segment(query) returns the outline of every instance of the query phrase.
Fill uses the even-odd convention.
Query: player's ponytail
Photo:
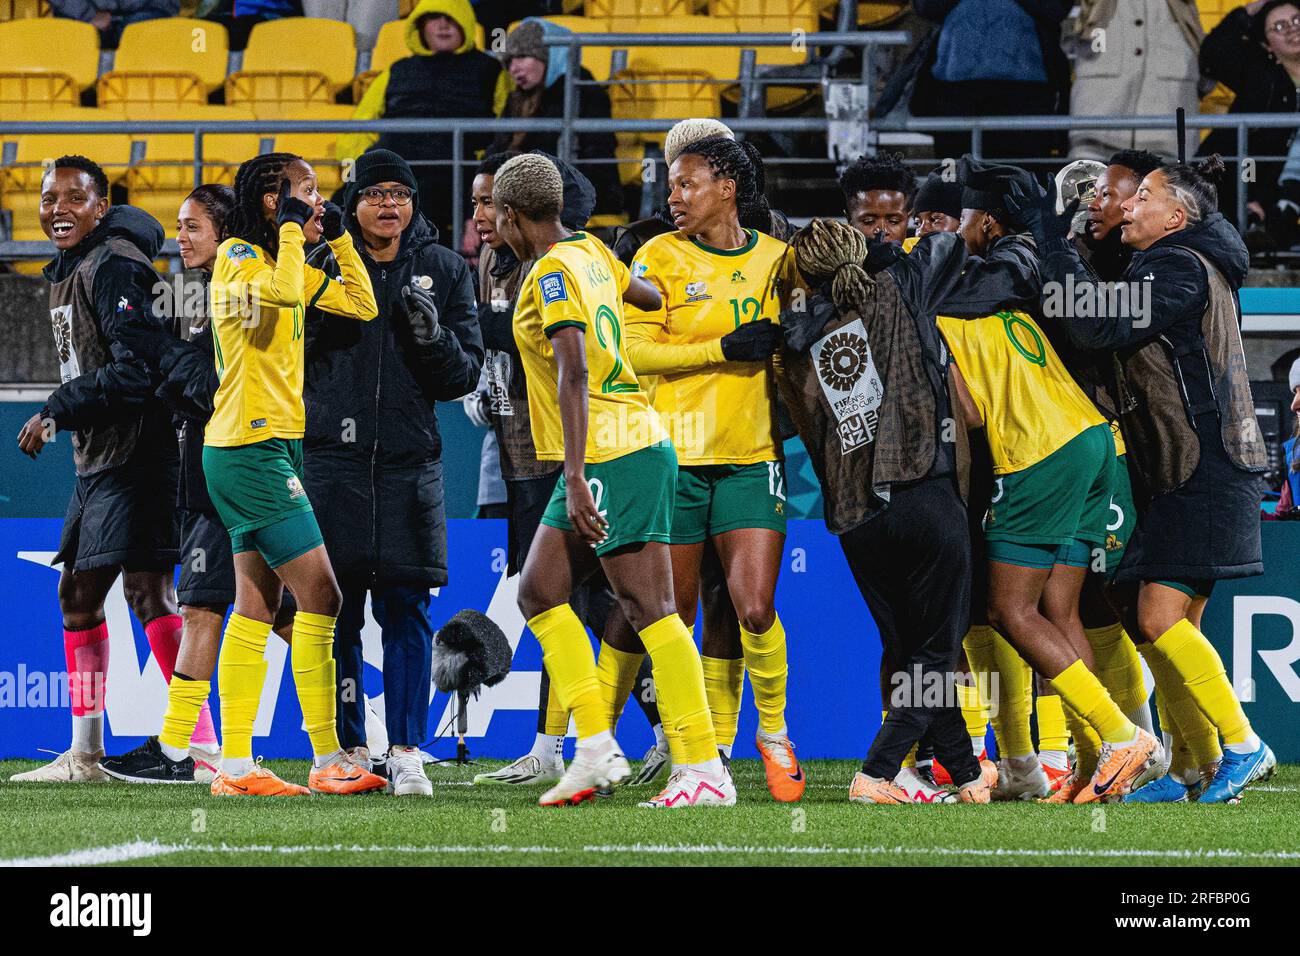
[[[859,231],[841,221],[816,218],[794,235],[790,243],[798,270],[806,282],[815,286],[829,281],[830,298],[838,311],[864,311],[873,294],[874,280],[862,266],[867,254],[867,241]]]
[[[1217,183],[1224,174],[1225,166],[1219,154],[1214,154],[1199,163],[1173,164],[1165,166],[1160,170],[1164,177],[1168,189],[1178,203],[1184,208],[1189,225],[1198,223],[1218,209]]]

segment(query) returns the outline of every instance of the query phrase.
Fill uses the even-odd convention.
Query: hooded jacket
[[[493,117],[501,113],[512,81],[496,59],[477,48],[477,20],[469,0],[420,0],[406,21],[406,43],[412,55],[397,61],[375,79],[358,105],[352,119]],[[450,134],[342,134],[336,142],[336,156],[341,160],[355,158],[377,142],[410,160],[449,158],[451,154]],[[465,38],[460,48],[450,53],[434,53],[425,43],[420,31],[421,18],[441,13],[459,23]],[[492,138],[487,134],[465,137],[466,153],[485,147]]]
[[[1114,350],[1119,360],[1116,399],[1130,458],[1151,497],[1178,490],[1190,480],[1204,454],[1223,458],[1244,475],[1264,472],[1266,458],[1247,378],[1237,294],[1246,277],[1250,259],[1241,237],[1222,215],[1216,212],[1199,223],[1162,238],[1134,255],[1124,278],[1135,287],[1144,282],[1150,286],[1149,315],[1135,317],[1114,309],[1096,318],[1061,317],[1060,321],[1075,344],[1082,348]],[[1063,242],[1043,260],[1045,277],[1059,281],[1072,272],[1076,286],[1093,280],[1071,245]]]
[[[377,319],[365,324],[309,312],[304,399],[307,420],[304,443],[305,479],[335,572],[342,581],[355,584],[394,583],[439,586],[447,583],[445,524],[442,507],[441,444],[434,402],[456,399],[476,389],[484,356],[471,275],[462,258],[437,243],[437,233],[419,213],[418,200],[394,261],[376,263],[366,249],[355,214],[358,196],[354,186],[348,195],[346,222],[369,273],[379,309]],[[437,301],[441,333],[430,347],[415,343],[400,297],[400,289],[414,280]],[[324,269],[329,250],[323,243],[308,259]]]
[[[586,133],[576,136],[574,160],[596,189],[595,212],[600,213],[621,212],[623,207],[622,189],[617,165],[611,162],[583,162],[587,160],[612,160],[616,153],[616,134],[608,133]],[[540,119],[564,117],[564,79],[570,54],[568,47],[548,47],[547,68],[540,90],[527,92],[515,89],[507,98],[501,117]],[[495,137],[487,152],[494,153],[509,150],[545,152],[557,156],[560,134],[556,132],[505,133]],[[578,115],[584,119],[611,118],[611,102],[606,88],[598,85],[579,85],[578,90]],[[536,21],[542,24],[543,34],[548,37],[571,35],[572,31],[546,20],[529,17],[522,22]],[[594,78],[587,69],[579,67],[579,81],[593,84]]]
[[[149,454],[159,449],[176,453],[167,412],[153,396],[158,383],[143,360],[128,346],[129,328],[153,323],[152,302],[160,280],[152,265],[165,239],[161,225],[145,211],[126,205],[110,207],[98,226],[72,249],[59,251],[42,273],[50,283],[50,314],[60,366],[61,385],[49,395],[41,416],[53,420],[58,431],[71,431],[77,475],[84,477],[124,463],[142,446]]]

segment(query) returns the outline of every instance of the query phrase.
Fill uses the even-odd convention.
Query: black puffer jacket
[[[437,587],[447,583],[445,524],[442,507],[441,444],[434,403],[457,398],[475,389],[484,357],[471,274],[461,257],[437,244],[437,234],[417,211],[403,238],[396,260],[377,264],[367,253],[353,216],[348,222],[374,285],[379,312],[374,322],[362,323],[330,316],[309,316],[307,335],[305,471],[308,490],[337,576],[347,584],[407,583]],[[415,344],[399,295],[413,277],[428,277],[427,289],[438,304],[442,332],[432,347]],[[313,252],[312,260],[328,256],[327,245]]]

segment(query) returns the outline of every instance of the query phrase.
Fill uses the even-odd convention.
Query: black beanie
[[[1021,167],[977,160],[966,154],[958,162],[958,178],[962,185],[962,207],[982,210],[986,212],[1003,212],[1005,197],[1011,192],[1011,184],[1016,181],[1022,182],[1027,194],[1032,195],[1033,176]]]
[[[962,199],[962,186],[956,181],[946,181],[940,173],[936,172],[926,177],[921,183],[913,203],[913,209],[917,212],[939,212],[956,219],[961,219]]]
[[[413,211],[418,211],[419,196],[417,183],[410,165],[398,154],[388,149],[372,148],[357,158],[354,167],[354,180],[351,184],[348,200],[349,211],[354,212],[362,190],[384,182],[396,182],[406,186],[412,190],[413,195],[412,199]]]

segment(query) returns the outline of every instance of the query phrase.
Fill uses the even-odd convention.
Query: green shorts
[[[1049,567],[1056,562],[1084,568],[1091,563],[1081,555],[1106,545],[1109,525],[1113,522],[1112,489],[1116,479],[1114,441],[1108,425],[1102,424],[1088,428],[1045,459],[1023,470],[998,477],[984,524],[989,560],[1029,567]]]
[[[203,450],[203,468],[210,497],[231,538],[233,554],[257,549],[272,568],[277,567],[321,545],[323,539],[302,482],[302,441],[273,438],[249,445],[230,447],[205,446]]]
[[[787,522],[784,465],[781,460],[740,465],[698,465],[681,467],[678,471],[672,529],[672,543],[677,544],[697,543],[728,531],[745,528],[767,528],[785,535]]]
[[[1113,580],[1136,525],[1136,513],[1131,484],[1125,456],[1118,456],[1113,459],[1104,550],[1097,555],[1098,561],[1090,565],[1108,581]]]
[[[675,448],[667,440],[604,462],[585,464],[585,475],[598,511],[608,524],[608,538],[594,549],[598,557],[628,545],[647,542],[669,542],[671,538],[674,491],[678,469]],[[574,530],[567,516],[565,477],[560,475],[541,520],[542,524],[569,532]]]

